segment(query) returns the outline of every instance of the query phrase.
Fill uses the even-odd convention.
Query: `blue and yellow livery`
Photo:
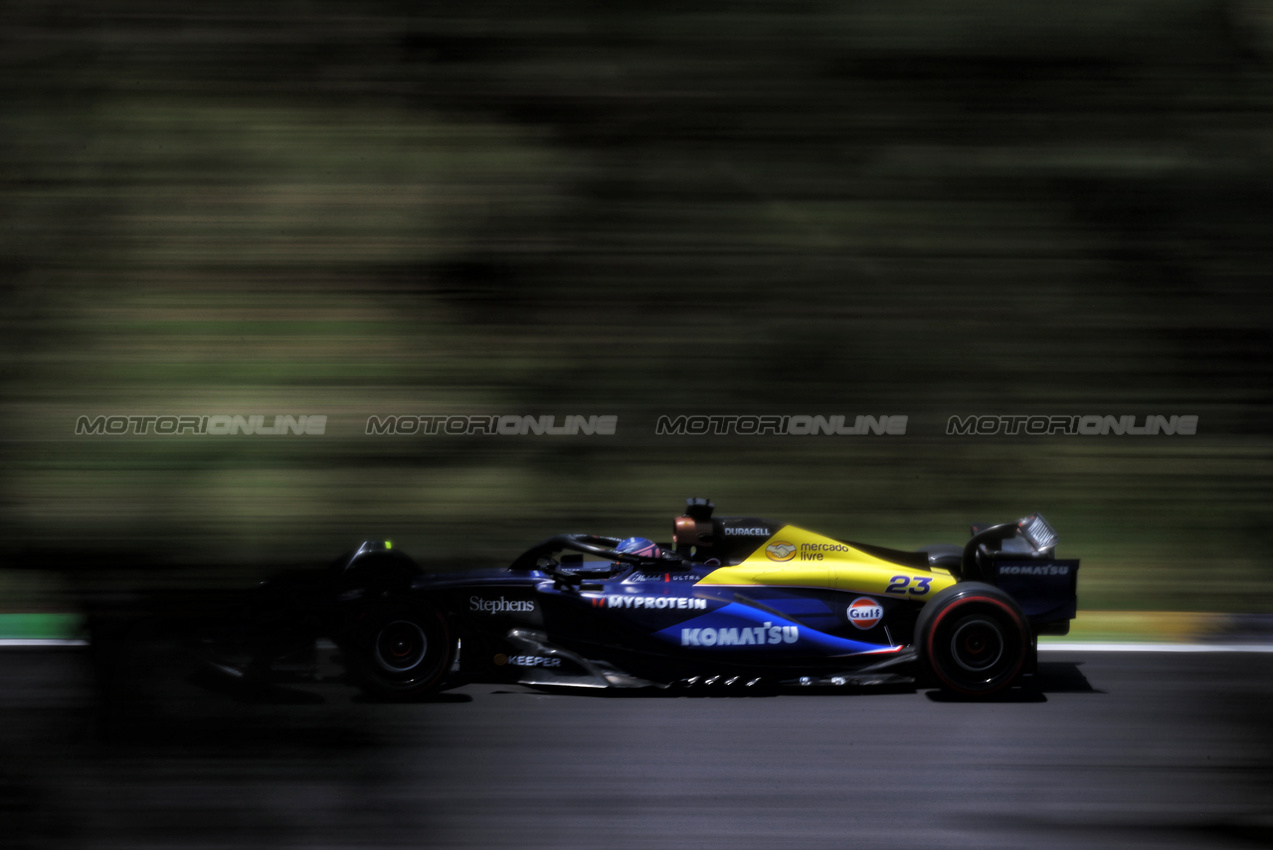
[[[398,549],[372,542],[340,560],[322,581],[332,605],[313,621],[341,647],[353,680],[380,698],[411,699],[469,682],[511,682],[541,687],[650,688],[697,685],[751,688],[914,681],[980,697],[1016,687],[1033,669],[1038,634],[1064,634],[1074,616],[1078,561],[1055,558],[1056,534],[1038,513],[1012,523],[974,527],[968,542],[907,551],[854,542],[759,517],[716,517],[710,501],[691,499],[667,543],[579,534],[559,534],[522,553],[507,568],[426,575]],[[268,669],[272,660],[257,658],[254,669]]]

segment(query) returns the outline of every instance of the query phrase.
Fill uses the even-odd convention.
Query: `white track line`
[[[70,639],[22,639],[11,638],[7,639],[0,639],[0,648],[11,647],[65,647],[86,646],[90,643],[86,640]]]
[[[1118,652],[1196,653],[1238,652],[1243,653],[1273,653],[1273,645],[1267,644],[1183,644],[1149,643],[1041,642],[1037,645],[1040,651]]]

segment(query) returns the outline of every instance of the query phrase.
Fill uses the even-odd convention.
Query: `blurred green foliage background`
[[[963,539],[969,521],[1044,512],[1062,533],[1061,554],[1084,559],[1080,604],[1093,608],[1273,610],[1267,539],[1270,503],[1270,214],[1273,208],[1273,10],[1258,0],[1085,0],[1061,5],[1018,0],[744,3],[465,2],[10,2],[0,7],[0,248],[4,575],[2,608],[57,606],[54,570],[73,564],[117,585],[235,583],[281,564],[322,562],[365,537],[387,535],[428,564],[499,562],[560,529],[666,537],[684,496],[713,496],[723,513],[777,517],[842,537],[904,547]],[[658,413],[910,414],[906,437],[655,438]],[[1197,437],[945,438],[947,415],[1019,413],[1200,415]],[[327,413],[324,437],[75,438],[78,415]],[[618,414],[615,437],[366,437],[360,425],[369,414]]]

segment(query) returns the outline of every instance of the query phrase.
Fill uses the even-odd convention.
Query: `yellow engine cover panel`
[[[955,583],[955,578],[942,568],[918,569],[881,558],[834,539],[789,525],[781,528],[738,565],[718,568],[697,584],[735,586],[777,585],[825,588],[881,596],[922,600]]]

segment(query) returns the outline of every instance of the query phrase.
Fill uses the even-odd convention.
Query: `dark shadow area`
[[[988,696],[967,696],[944,690],[936,690],[928,691],[926,695],[929,701],[939,703],[980,703],[997,704],[1020,703],[1042,703],[1048,701],[1045,694],[1027,686],[1010,689],[1005,693]]]
[[[473,701],[473,697],[468,694],[462,694],[450,692],[443,692],[422,698],[407,700],[391,700],[377,699],[362,693],[356,693],[351,698],[351,702],[359,704],[376,705],[413,705],[436,704],[456,704],[469,703]]]
[[[324,704],[328,701],[321,695],[295,687],[275,683],[255,681],[248,677],[235,677],[205,666],[191,674],[185,680],[190,684],[244,703],[267,705],[307,705]]]
[[[1273,847],[1273,828],[1265,814],[1252,812],[1239,815],[1230,820],[1212,819],[1194,820],[1185,810],[1172,817],[1161,814],[1141,821],[1122,819],[1112,822],[1097,814],[1087,818],[1080,814],[1064,819],[1031,816],[1027,814],[996,817],[996,827],[1003,832],[1068,836],[1074,846],[1095,841],[1098,845],[1119,846],[1146,846],[1160,842],[1167,846],[1172,846],[1183,840],[1189,842],[1188,846],[1209,847],[1247,847],[1264,848]]]
[[[360,723],[354,723],[345,718],[299,718],[282,713],[276,716],[246,718],[229,712],[218,717],[207,716],[115,719],[105,734],[97,737],[92,752],[101,756],[180,755],[194,757],[227,757],[266,758],[311,753],[371,753],[383,745]]]
[[[1026,678],[1020,685],[1011,689],[1005,694],[982,698],[965,696],[939,689],[927,692],[928,699],[935,702],[1017,702],[1022,703],[1047,702],[1047,694],[1080,693],[1102,694],[1107,692],[1092,687],[1079,668],[1084,662],[1040,662],[1035,674]]]
[[[617,700],[634,699],[660,700],[678,698],[748,698],[777,696],[781,691],[775,688],[746,688],[708,687],[686,688],[682,687],[602,689],[541,686],[529,687],[525,692],[504,691],[499,693],[507,695],[532,694],[579,697],[587,699]]]
[[[1083,666],[1083,662],[1070,662],[1040,662],[1038,669],[1033,678],[1033,687],[1045,693],[1106,693],[1106,691],[1094,688],[1079,668]]]
[[[214,669],[193,650],[196,645],[187,629],[151,620],[134,624],[118,623],[115,629],[96,628],[100,641],[84,650],[81,659],[88,737],[112,748],[178,747],[221,752],[245,746],[267,752],[274,748],[322,748],[370,745],[362,732],[362,721],[339,705],[345,687],[325,682],[273,681]],[[339,687],[339,695],[328,693]]]

